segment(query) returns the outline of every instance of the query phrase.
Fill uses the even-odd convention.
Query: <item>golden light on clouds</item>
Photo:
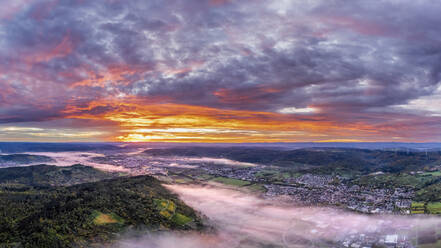
[[[136,101],[121,103],[113,103],[109,101],[96,101],[83,108],[75,107],[69,107],[64,112],[68,118],[100,120],[111,121],[119,126],[119,134],[111,138],[116,141],[133,142],[153,142],[229,142],[233,143],[244,142],[271,142],[304,141],[323,139],[330,139],[328,135],[337,134],[345,136],[345,131],[348,135],[353,131],[359,131],[364,128],[371,133],[369,126],[338,126],[334,123],[318,117],[299,118],[298,116],[286,114],[269,112],[228,110],[197,106],[174,104],[143,104]]]

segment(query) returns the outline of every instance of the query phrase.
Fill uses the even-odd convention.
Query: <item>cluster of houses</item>
[[[365,234],[361,233],[363,234],[351,235],[340,241],[338,245],[341,247],[356,248],[372,248],[376,247],[389,248],[414,248],[415,246],[410,241],[406,235],[400,235],[395,233],[393,234],[381,235],[376,233],[374,234]]]
[[[388,189],[390,188],[378,188],[348,184],[344,179],[337,176],[326,175],[304,174],[298,177],[287,178],[282,181],[270,181],[261,177],[259,173],[263,168],[256,167],[239,169],[224,167],[212,167],[208,166],[203,168],[207,174],[249,181],[263,183],[267,191],[265,195],[268,197],[285,195],[290,197],[294,202],[310,205],[327,205],[342,206],[354,211],[365,213],[379,214],[392,213],[410,214],[411,203],[414,192],[408,189],[402,188]]]
[[[351,210],[364,213],[380,214],[398,212],[404,214],[410,214],[411,200],[413,196],[413,192],[406,189],[399,188],[393,189],[381,189],[365,187],[361,187],[357,185],[333,184],[330,179],[325,176],[324,177],[312,175],[313,176],[305,176],[309,179],[305,182],[305,177],[300,177],[296,184],[266,184],[265,187],[267,189],[266,196],[270,197],[274,196],[287,195],[294,201],[310,205],[326,205],[343,206]]]

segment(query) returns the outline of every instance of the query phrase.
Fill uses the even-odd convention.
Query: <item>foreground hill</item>
[[[117,233],[128,228],[138,228],[151,230],[168,229],[176,229],[187,230],[201,227],[201,223],[195,212],[162,186],[159,181],[150,176],[122,177],[95,182],[85,183],[68,186],[53,186],[51,185],[74,184],[66,178],[95,170],[84,166],[60,167],[42,165],[23,168],[12,168],[2,169],[0,175],[0,247],[87,247],[111,241]],[[96,176],[102,172],[95,171]],[[56,176],[48,178],[48,174]],[[70,173],[72,176],[63,176]]]

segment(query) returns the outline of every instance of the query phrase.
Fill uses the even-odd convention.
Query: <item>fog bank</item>
[[[376,233],[383,235],[401,233],[411,233],[417,230],[435,230],[441,226],[441,217],[400,216],[385,215],[379,216],[359,214],[331,208],[311,207],[297,207],[268,199],[263,199],[251,194],[232,189],[215,186],[185,185],[169,185],[168,188],[179,195],[186,203],[209,218],[209,223],[216,228],[216,234],[178,233],[167,233],[148,235],[138,238],[120,240],[115,247],[146,247],[171,248],[175,247],[184,248],[188,247],[197,248],[213,247],[219,248],[260,247],[271,244],[275,247],[313,247],[325,241],[340,241],[351,235],[357,235],[363,233]]]
[[[87,152],[29,152],[25,154],[42,155],[50,157],[56,161],[48,164],[59,166],[70,166],[76,164],[80,164],[93,167],[101,170],[113,172],[129,172],[130,170],[126,168],[120,166],[110,165],[111,164],[96,163],[89,160],[93,157],[100,157],[104,156],[103,154]]]

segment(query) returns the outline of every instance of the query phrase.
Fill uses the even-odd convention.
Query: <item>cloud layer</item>
[[[374,1],[312,0],[306,1],[284,0],[279,1],[253,0],[236,1],[202,0],[133,1],[111,0],[86,1],[80,0],[20,0],[0,6],[0,125],[10,131],[0,133],[0,139],[23,140],[61,139],[51,134],[55,126],[61,133],[73,134],[68,140],[220,141],[224,142],[356,140],[369,141],[387,140],[404,141],[441,141],[441,109],[436,105],[441,94],[441,36],[439,32],[441,4],[433,1]],[[16,130],[39,127],[44,135],[35,135],[36,130]],[[210,128],[213,132],[200,132]]]

